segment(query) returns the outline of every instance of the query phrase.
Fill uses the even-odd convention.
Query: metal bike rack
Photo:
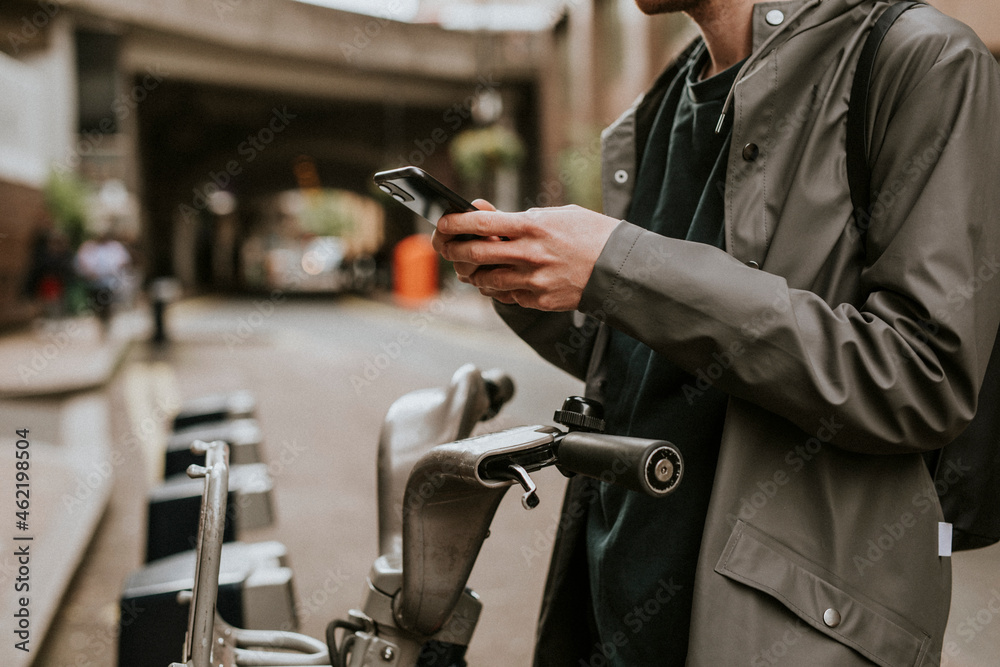
[[[180,601],[189,603],[188,630],[180,663],[172,663],[170,667],[296,666],[305,665],[330,666],[326,644],[308,636],[290,632],[240,629],[228,625],[216,614],[216,606],[228,491],[228,449],[225,443],[218,441],[208,444],[198,441],[192,448],[206,456],[206,466],[191,466],[187,473],[193,478],[204,478],[204,491],[200,521],[193,591],[180,595]],[[286,649],[295,653],[275,651],[270,649]]]
[[[134,571],[127,577],[119,597],[121,624],[118,635],[117,667],[162,667],[179,658],[188,623],[188,608],[177,603],[178,593],[192,590],[198,553],[193,549],[149,563]],[[289,567],[288,548],[280,542],[230,542],[222,545],[216,612],[229,624],[248,629],[298,629],[293,570]]]
[[[159,487],[150,491],[147,501],[146,561],[149,562],[191,549],[199,519],[202,494],[199,482],[184,475],[176,475],[166,479]],[[245,532],[273,525],[274,520],[273,497],[273,481],[265,463],[229,465],[228,489],[230,505],[223,540],[229,542],[245,538]]]
[[[199,527],[194,585],[191,595],[188,627],[182,660],[189,667],[209,667],[214,663],[213,650],[215,643],[214,627],[223,535],[227,503],[229,470],[227,445],[219,441],[208,444],[198,441],[191,447],[206,456],[206,466],[193,466],[187,471],[190,477],[204,479],[204,494]]]

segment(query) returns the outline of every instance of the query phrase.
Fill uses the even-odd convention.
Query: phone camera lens
[[[391,188],[387,185],[383,184],[379,184],[378,186],[380,190],[381,190],[387,194],[392,194],[392,192]]]

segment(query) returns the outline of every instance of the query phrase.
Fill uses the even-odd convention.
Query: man
[[[439,222],[434,244],[462,279],[496,300],[497,311],[542,356],[586,381],[588,395],[604,401],[611,432],[673,441],[688,463],[680,490],[657,502],[595,482],[572,479],[564,508],[568,520],[555,546],[541,617],[536,665],[937,665],[950,602],[950,562],[938,537],[941,513],[921,454],[950,443],[971,419],[1000,318],[1000,280],[992,280],[1000,246],[998,178],[1000,82],[996,61],[969,29],[924,5],[902,14],[882,44],[872,78],[867,134],[873,205],[871,218],[853,215],[845,164],[845,119],[857,57],[872,24],[891,2],[870,0],[796,0],[755,5],[749,0],[636,0],[644,12],[686,11],[703,35],[603,137],[604,215],[571,206],[507,214],[492,210],[447,216]]]

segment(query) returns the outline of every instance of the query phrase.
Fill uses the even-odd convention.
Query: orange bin
[[[395,246],[393,258],[393,290],[395,298],[403,305],[414,305],[436,297],[439,289],[439,258],[432,245],[430,236],[425,234],[414,234],[403,239]]]

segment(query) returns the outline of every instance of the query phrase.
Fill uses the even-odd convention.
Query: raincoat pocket
[[[850,587],[835,576],[758,529],[742,521],[738,521],[715,568],[717,573],[771,596],[809,626],[859,653],[867,659],[882,667],[910,667],[921,664],[931,644],[931,637],[897,614]]]

